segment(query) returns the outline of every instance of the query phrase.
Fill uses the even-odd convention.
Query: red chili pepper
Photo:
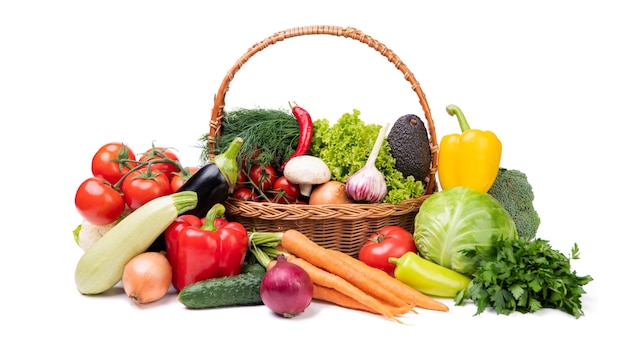
[[[229,222],[221,217],[225,211],[224,205],[217,203],[207,212],[207,217],[202,220],[193,215],[187,215],[179,216],[165,231],[166,253],[173,270],[172,283],[175,289],[179,291],[188,285],[201,280],[239,274],[248,249],[248,235],[244,226],[236,222]]]
[[[297,156],[304,155],[308,150],[310,146],[313,134],[313,122],[311,117],[309,113],[304,109],[296,104],[291,105],[292,113],[297,120],[299,125],[300,131],[299,139],[297,147],[295,151],[282,165],[280,169],[282,171],[289,160]]]

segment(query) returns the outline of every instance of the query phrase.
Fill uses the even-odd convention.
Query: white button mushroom
[[[329,168],[324,161],[317,157],[309,155],[302,155],[291,158],[284,167],[283,174],[289,182],[299,185],[301,194],[304,196],[310,196],[313,185],[321,184],[329,181],[331,177],[331,173]]]

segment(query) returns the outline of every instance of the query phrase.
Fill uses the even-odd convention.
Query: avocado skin
[[[429,137],[427,130],[422,120],[416,114],[406,114],[396,120],[389,132],[387,139],[392,156],[396,159],[396,169],[401,172],[405,177],[412,176],[417,180],[427,183],[431,164],[431,153]]]

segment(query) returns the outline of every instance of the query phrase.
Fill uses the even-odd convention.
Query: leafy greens
[[[378,135],[381,125],[373,124],[367,124],[360,119],[360,111],[355,109],[350,113],[344,113],[332,127],[327,119],[319,119],[315,121],[312,142],[310,148],[311,154],[320,158],[327,164],[331,172],[331,179],[345,183],[348,177],[356,172],[364,166]],[[391,154],[388,142],[384,140],[375,163],[378,170],[384,175],[388,189],[387,195],[381,202],[395,204],[411,198],[419,197],[424,191],[424,186],[421,181],[417,181],[411,176],[405,178],[402,173],[395,168],[396,161]]]
[[[477,248],[492,248],[497,238],[518,238],[514,221],[504,207],[494,198],[488,194],[463,186],[457,186],[435,193],[424,201],[415,219],[414,239],[421,256],[440,265],[469,276],[476,270],[477,259],[466,256],[462,251]]]
[[[578,318],[584,315],[582,308],[581,296],[585,293],[584,286],[593,280],[591,276],[580,276],[570,267],[570,259],[579,259],[579,248],[575,244],[570,258],[552,247],[547,240],[536,238],[531,240],[519,238],[517,239],[499,239],[491,250],[469,250],[464,253],[470,257],[477,257],[480,262],[477,269],[473,275],[469,290],[468,296],[461,292],[455,297],[455,304],[460,305],[464,299],[469,298],[477,305],[477,311],[475,315],[481,314],[487,307],[493,307],[497,314],[503,314],[507,315],[514,311],[525,313],[531,313],[543,308],[559,309]]]

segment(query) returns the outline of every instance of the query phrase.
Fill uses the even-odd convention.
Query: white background
[[[618,279],[623,282],[623,261],[618,248],[623,237],[623,133],[625,60],[623,43],[626,27],[618,1],[386,1],[382,2],[330,1],[297,2],[281,1],[175,1],[7,1],[0,3],[0,99],[3,191],[0,308],[4,317],[0,329],[1,343],[29,343],[41,337],[73,343],[157,343],[214,342],[220,340],[304,343],[330,341],[403,341],[411,343],[462,341],[466,343],[520,343],[555,341],[584,344],[615,332],[606,325],[625,309]],[[145,308],[133,307],[118,288],[98,298],[79,295],[73,283],[74,266],[82,252],[73,242],[72,231],[81,220],[72,204],[76,188],[90,173],[90,157],[103,143],[121,140],[140,153],[153,143],[177,148],[184,165],[198,164],[197,138],[207,131],[214,96],[226,72],[250,46],[277,31],[303,25],[354,26],[388,46],[410,67],[424,89],[434,117],[438,140],[445,134],[459,131],[456,120],[445,114],[445,106],[453,102],[463,109],[472,127],[495,131],[503,143],[502,166],[526,171],[536,193],[535,205],[543,219],[538,234],[566,254],[578,242],[582,259],[571,262],[579,274],[594,277],[582,299],[585,316],[577,320],[561,311],[543,310],[534,314],[495,315],[492,311],[474,317],[475,306],[452,307],[449,313],[423,311],[405,320],[411,325],[399,325],[376,316],[315,303],[303,314],[292,320],[277,318],[264,307],[186,311],[173,295]],[[356,41],[330,36],[307,36],[284,41],[255,55],[236,76],[226,99],[226,106],[286,107],[294,99],[315,117],[333,119],[356,107],[366,122],[391,122],[405,113],[422,114],[417,98],[399,72],[374,50]]]

